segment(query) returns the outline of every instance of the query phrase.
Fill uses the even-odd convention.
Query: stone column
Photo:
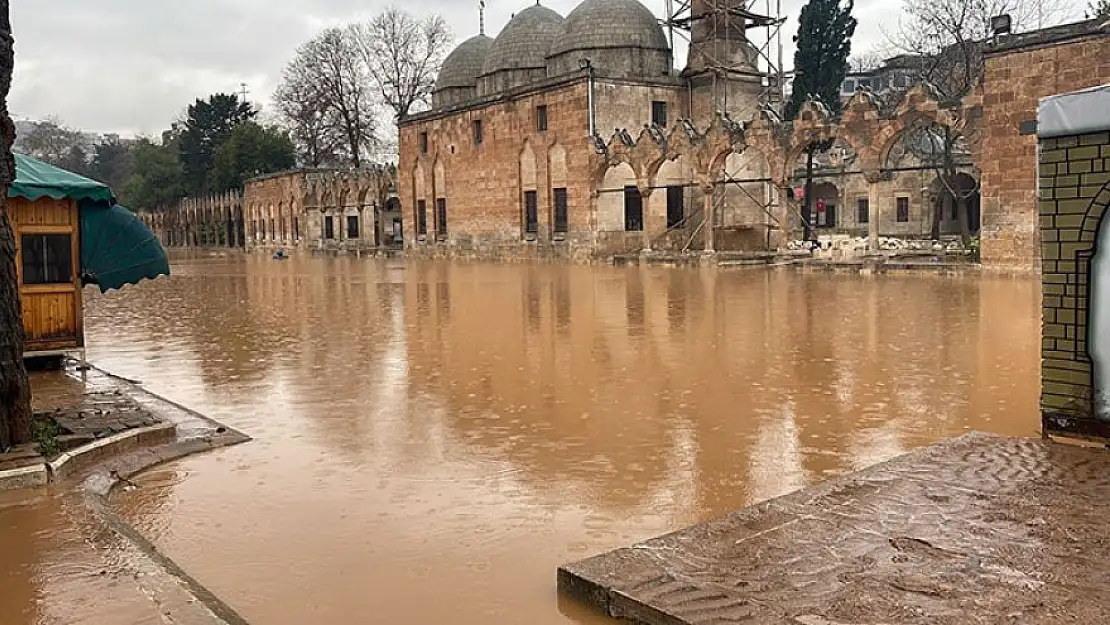
[[[864,175],[868,183],[868,249],[871,254],[877,254],[880,252],[878,239],[879,239],[879,206],[881,202],[881,193],[880,184],[883,176],[878,172],[865,172]]]
[[[773,191],[773,208],[772,213],[778,223],[778,233],[772,236],[770,246],[772,250],[784,247],[791,240],[792,224],[793,224],[789,201],[789,184],[772,183]]]
[[[707,185],[703,185],[703,194],[704,238],[705,244],[704,251],[710,253],[714,252],[714,225],[713,214],[714,188],[712,184]]]

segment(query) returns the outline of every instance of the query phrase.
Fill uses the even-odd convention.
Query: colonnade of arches
[[[946,225],[965,231],[977,231],[980,219],[977,180],[972,166],[979,149],[979,132],[970,103],[955,108],[942,106],[925,84],[910,89],[896,108],[886,115],[873,95],[859,90],[836,119],[819,102],[807,102],[794,122],[783,122],[768,110],[750,122],[740,124],[719,114],[707,129],[700,131],[684,120],[665,135],[658,127],[646,127],[635,140],[625,131],[616,132],[607,144],[600,142],[593,183],[598,192],[597,221],[599,231],[639,225],[635,220],[622,219],[622,214],[640,205],[656,207],[652,215],[676,214],[677,193],[670,189],[682,185],[686,214],[682,220],[668,219],[663,230],[647,228],[644,243],[659,241],[676,228],[699,229],[703,249],[714,250],[716,231],[749,230],[749,238],[758,238],[760,229],[765,229],[767,246],[781,243],[798,228],[800,221],[795,200],[800,162],[804,164],[806,152],[813,144],[836,145],[851,157],[849,172],[863,180],[864,189],[853,208],[869,211],[863,221],[874,246],[880,231],[878,209],[892,202],[897,223],[902,202],[889,196],[890,183],[906,170],[935,173],[918,193],[922,203],[939,202],[930,215],[952,215],[954,207],[958,217]],[[935,162],[911,168],[901,164],[911,138],[923,132],[958,138],[959,155],[967,161],[955,171],[950,158],[943,171]],[[670,202],[650,200],[661,189],[666,189]],[[945,146],[951,156],[955,140]],[[638,223],[652,223],[650,217]]]

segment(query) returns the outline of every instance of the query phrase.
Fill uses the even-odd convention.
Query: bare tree
[[[442,17],[435,15],[421,21],[397,7],[390,7],[366,23],[352,25],[349,29],[371,78],[373,86],[398,118],[403,118],[428,103],[439,70],[448,50],[452,37],[448,26]]]
[[[992,36],[991,19],[1005,13],[1012,17],[1014,30],[1025,30],[1055,23],[1068,15],[1068,0],[903,0],[903,14],[896,32],[887,35],[890,44],[900,52],[922,58],[920,78],[934,87],[941,98],[949,103],[957,102],[973,90],[981,81],[983,69],[983,46]]]
[[[850,71],[856,73],[864,73],[876,70],[882,67],[888,55],[881,50],[876,48],[855,54],[849,60]]]
[[[342,151],[353,167],[359,168],[376,143],[376,129],[375,110],[370,78],[354,40],[349,30],[338,28],[330,28],[300,48],[286,73],[287,91],[296,91],[292,105],[293,109],[300,108],[299,114],[314,116],[308,123],[313,126],[312,132],[331,132],[314,125],[319,124],[338,131],[342,137]]]
[[[31,392],[23,360],[24,336],[17,278],[14,234],[9,221],[7,209],[7,189],[15,178],[15,165],[11,150],[15,137],[15,129],[7,108],[7,97],[10,90],[14,63],[14,52],[9,13],[9,0],[0,0],[0,184],[4,192],[0,194],[0,454],[13,445],[30,441],[32,432]]]
[[[67,168],[82,174],[83,167],[73,168],[79,161],[87,160],[86,148],[82,133],[66,126],[56,118],[50,118],[30,124],[30,130],[18,138],[13,146],[15,150],[57,166]]]
[[[1067,16],[1068,0],[902,0],[903,14],[896,31],[886,36],[893,49],[912,58],[917,76],[912,82],[925,82],[932,88],[943,105],[956,106],[981,83],[984,69],[984,47],[993,35],[991,19],[1005,13],[1011,16],[1015,30],[1037,28],[1054,23]],[[948,127],[923,122],[908,131],[907,143],[916,147],[913,151],[924,165],[932,167],[942,188],[958,206],[958,216],[965,241],[969,238],[966,211],[967,201],[978,192],[978,186],[957,185],[957,175],[969,159],[963,136]],[[935,239],[939,234],[940,203],[934,209],[932,234]]]
[[[288,130],[298,152],[298,158],[302,165],[315,168],[339,165],[346,140],[336,108],[328,106],[327,98],[322,94],[311,68],[305,61],[305,57],[297,56],[284,71],[282,80],[273,97],[280,124]]]

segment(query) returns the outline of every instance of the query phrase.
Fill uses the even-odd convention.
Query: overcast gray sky
[[[218,91],[235,91],[246,81],[254,102],[266,105],[283,68],[298,46],[325,27],[368,17],[391,3],[387,0],[15,0],[11,6],[17,58],[10,108],[17,118],[39,119],[54,115],[70,126],[90,131],[158,135],[191,101]],[[478,32],[478,0],[413,0],[399,5],[420,16],[438,12],[448,20],[458,41]],[[854,45],[857,52],[882,43],[882,24],[889,29],[896,25],[900,0],[857,0],[855,13],[860,23]],[[487,0],[487,31],[492,37],[514,13],[531,4],[531,0]],[[783,0],[784,13],[791,17],[783,32],[787,45],[796,29],[796,14],[804,0]],[[546,0],[542,3],[566,15],[579,0]],[[664,13],[665,0],[641,0],[659,15]]]

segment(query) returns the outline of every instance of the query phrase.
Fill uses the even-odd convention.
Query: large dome
[[[556,37],[549,54],[553,56],[573,51],[613,48],[636,48],[648,50],[669,50],[667,38],[655,15],[637,0],[586,0],[567,16],[562,32]]]
[[[455,48],[447,57],[443,63],[433,90],[438,91],[451,88],[473,88],[482,72],[485,61],[493,40],[485,35],[478,35],[468,39]]]
[[[488,74],[505,70],[510,70],[544,68],[547,55],[556,36],[562,29],[564,18],[557,12],[541,5],[536,4],[516,14],[496,37],[487,55],[483,73]]]

